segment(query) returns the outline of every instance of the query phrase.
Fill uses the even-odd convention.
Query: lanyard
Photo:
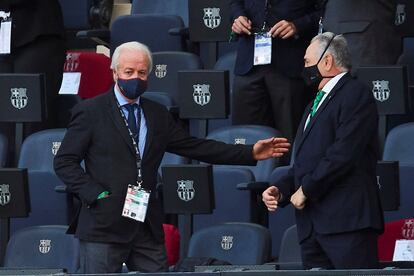
[[[137,174],[137,178],[136,183],[139,189],[140,188],[143,181],[142,179],[141,160],[139,149],[136,139],[135,140],[134,136],[129,127],[127,120],[117,99],[115,98],[117,105],[119,112],[120,110],[121,117],[122,117],[126,127],[127,127],[129,135],[132,141],[133,146],[134,146],[136,158]],[[139,137],[139,132],[137,136]]]
[[[265,0],[265,16],[263,24],[261,31],[266,31],[267,25],[267,20],[269,16],[271,11],[270,12],[271,8],[271,5],[269,0]]]

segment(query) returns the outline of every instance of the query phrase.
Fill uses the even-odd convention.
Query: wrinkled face
[[[131,79],[138,78],[145,81],[148,79],[149,71],[149,60],[146,54],[142,52],[138,51],[124,49],[120,52],[117,69],[113,71],[113,75],[115,82],[118,78],[123,79]]]

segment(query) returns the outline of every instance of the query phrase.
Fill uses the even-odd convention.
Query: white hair
[[[143,44],[136,41],[130,41],[132,42],[127,42],[120,45],[116,48],[112,56],[111,64],[110,68],[115,71],[116,71],[117,68],[119,64],[119,58],[121,51],[125,50],[129,50],[141,52],[147,55],[149,63],[148,64],[148,72],[149,74],[152,70],[153,63],[152,59],[152,55],[151,52],[147,46]]]

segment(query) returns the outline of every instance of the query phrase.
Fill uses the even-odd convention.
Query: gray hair
[[[116,71],[117,68],[119,64],[119,58],[121,51],[126,50],[131,50],[145,53],[147,55],[149,63],[148,66],[148,75],[152,70],[153,64],[151,52],[147,46],[143,44],[136,41],[130,41],[132,42],[127,42],[120,45],[116,48],[112,56],[111,64],[110,68]]]
[[[311,43],[318,41],[319,43],[319,55],[322,55],[323,52],[329,43],[329,48],[325,51],[324,57],[327,53],[332,54],[335,65],[342,71],[349,71],[352,67],[352,63],[347,41],[343,35],[336,35],[331,32],[325,32],[314,37],[311,41]]]

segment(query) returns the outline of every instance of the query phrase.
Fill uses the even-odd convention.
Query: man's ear
[[[330,71],[334,65],[333,56],[331,54],[327,54],[323,62],[324,66],[326,71]]]

